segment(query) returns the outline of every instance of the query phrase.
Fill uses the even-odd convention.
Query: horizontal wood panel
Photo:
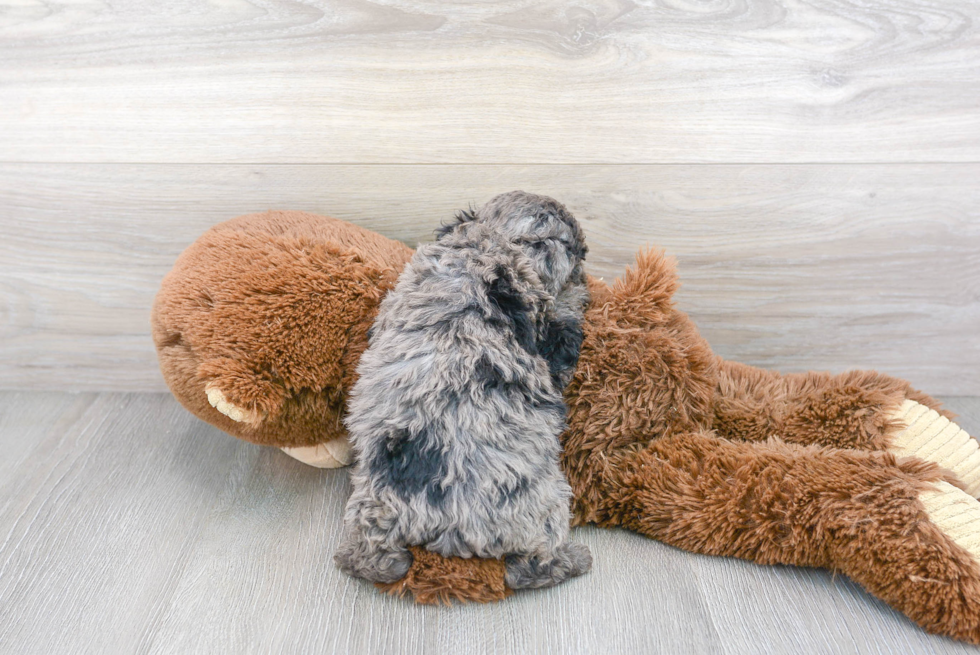
[[[212,224],[237,215],[271,208],[304,210],[338,216],[414,245],[456,209],[516,187],[552,195],[566,203],[583,222],[590,248],[589,271],[611,281],[645,244],[661,247],[678,257],[683,285],[678,298],[720,355],[752,364],[785,370],[875,368],[906,378],[934,394],[980,394],[980,165],[610,166],[257,166],[0,164],[0,388],[164,390],[149,335],[149,310],[160,281],[179,253]]]
[[[685,0],[584,0],[576,2],[517,0],[489,3],[435,2],[423,0],[337,1],[240,0],[218,3],[78,0],[61,4],[0,1],[0,162],[386,163],[980,162],[980,6],[972,0],[892,0],[888,2]]]
[[[448,653],[508,655],[515,653],[642,653],[754,655],[792,653],[974,653],[975,647],[929,634],[843,576],[816,569],[756,565],[733,559],[694,555],[623,530],[574,529],[572,540],[589,545],[595,561],[591,573],[551,589],[521,592],[498,604],[424,608],[380,594],[371,584],[346,577],[332,563],[349,487],[347,470],[318,470],[301,464],[278,451],[235,440],[190,416],[172,397],[161,394],[69,394],[0,392],[0,453],[0,499],[0,640],[6,652],[22,655],[87,652],[130,653]],[[979,399],[952,398],[949,407],[963,415],[962,427],[980,433]]]

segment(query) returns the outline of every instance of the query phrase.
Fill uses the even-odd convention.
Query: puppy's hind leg
[[[592,556],[587,546],[566,541],[559,546],[551,556],[516,554],[505,556],[505,583],[512,589],[549,587],[556,585],[570,578],[582,575],[590,570],[592,565]]]
[[[396,582],[405,576],[413,562],[413,556],[407,548],[386,546],[379,539],[368,539],[361,530],[346,531],[334,558],[336,564],[341,570],[349,575],[366,579],[370,581],[387,584]]]

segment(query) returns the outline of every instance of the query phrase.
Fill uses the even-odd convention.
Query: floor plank
[[[0,161],[228,163],[419,163],[980,162],[980,76],[980,5],[970,0],[892,0],[888,2],[696,1],[631,2],[624,0],[453,2],[414,0],[248,0],[214,3],[105,2],[84,0],[60,4],[3,1],[0,18]]]
[[[815,570],[758,566],[734,560],[693,555],[624,531],[578,529],[573,537],[591,546],[597,560],[593,573],[551,590],[523,593],[496,605],[428,609],[379,595],[370,585],[343,577],[330,562],[348,484],[346,471],[320,471],[303,466],[276,451],[239,442],[194,419],[165,394],[81,394],[0,392],[0,453],[19,453],[16,467],[0,467],[0,650],[21,654],[60,652],[277,652],[670,653],[956,653],[975,652],[964,645],[927,634],[846,579]],[[980,433],[980,398],[947,398],[966,429]]]
[[[857,166],[316,166],[0,165],[0,388],[164,391],[149,334],[149,310],[158,285],[180,252],[211,225],[239,214],[275,208],[300,209],[339,216],[414,245],[457,209],[515,187],[550,194],[566,202],[582,221],[590,247],[588,270],[609,280],[621,273],[644,244],[663,248],[678,258],[683,286],[677,298],[719,354],[738,361],[785,370],[876,368],[906,378],[932,393],[980,395],[980,295],[980,164]]]

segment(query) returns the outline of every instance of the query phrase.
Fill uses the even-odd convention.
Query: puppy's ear
[[[583,330],[579,318],[570,316],[549,320],[544,331],[539,340],[538,347],[539,352],[547,362],[554,387],[561,392],[574,375],[584,338]]]
[[[571,278],[581,277],[581,281],[572,278],[555,299],[554,314],[546,319],[545,328],[539,337],[538,350],[548,363],[553,383],[556,389],[561,390],[569,383],[575,372],[584,337],[582,325],[583,316],[590,299],[583,271],[573,271]]]
[[[467,210],[461,210],[457,211],[452,222],[445,223],[435,230],[435,235],[437,240],[450,233],[459,225],[468,222],[476,221],[476,211],[472,206]]]

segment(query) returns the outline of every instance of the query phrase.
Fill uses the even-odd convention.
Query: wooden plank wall
[[[0,388],[91,390],[162,390],[147,323],[151,299],[177,254],[211,224],[242,213],[285,207],[333,214],[414,244],[455,209],[516,187],[553,195],[567,203],[585,223],[593,274],[613,278],[646,243],[677,255],[685,284],[679,298],[720,354],[753,364],[789,370],[873,367],[902,376],[936,394],[980,395],[980,4],[972,0],[861,2],[626,0],[465,2],[244,0],[218,3],[76,2],[61,4],[0,0]]]

